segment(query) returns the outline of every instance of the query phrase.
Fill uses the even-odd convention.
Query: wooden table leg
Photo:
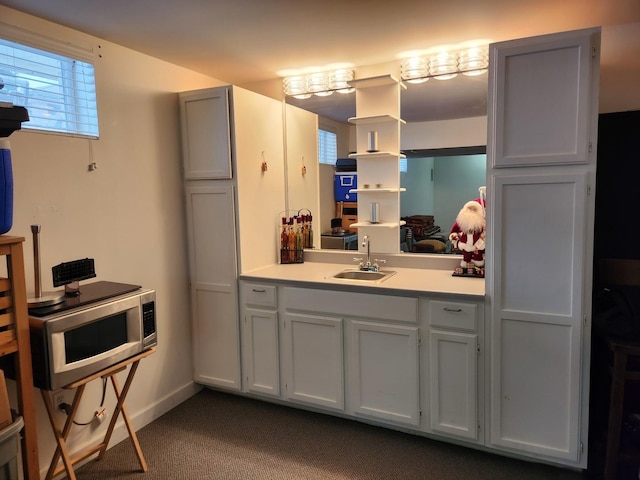
[[[47,391],[41,389],[41,392],[57,444],[49,469],[47,473],[46,480],[50,480],[54,477],[60,457],[62,457],[64,467],[70,480],[75,480],[76,478],[70,453],[66,444],[66,440],[72,427],[74,418],[84,391],[85,385],[80,385],[77,390],[62,431],[59,428],[55,417],[56,413],[55,408]]]
[[[132,443],[134,448],[142,471],[146,472],[148,469],[144,456],[131,421],[126,409],[125,400],[131,385],[139,363],[139,360],[132,363],[131,367],[122,390],[120,388],[116,375],[110,375],[111,380],[117,400],[117,403],[111,421],[107,430],[101,451],[98,458],[100,459],[105,453],[119,414],[121,413],[129,434]]]
[[[618,451],[620,444],[620,437],[623,415],[624,394],[625,386],[625,376],[627,357],[625,352],[614,351],[614,361],[612,373],[612,378],[610,400],[610,407],[608,425],[607,444],[604,476],[605,480],[615,480],[618,460]]]

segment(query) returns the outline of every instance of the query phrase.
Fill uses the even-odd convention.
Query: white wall
[[[30,224],[41,224],[42,230],[40,239],[43,290],[52,290],[51,267],[62,262],[88,257],[95,259],[96,279],[137,284],[157,290],[158,352],[142,362],[127,400],[128,410],[138,429],[193,394],[191,347],[183,191],[181,178],[178,104],[176,92],[219,85],[224,83],[104,41],[76,32],[0,6],[2,22],[16,25],[62,41],[91,43],[100,56],[95,59],[100,131],[100,139],[94,141],[66,136],[20,131],[10,136],[15,184],[13,229],[7,234],[25,237],[27,289],[33,292],[33,262]],[[46,470],[54,450],[55,443],[39,392],[36,397],[40,469]],[[101,384],[98,380],[87,387],[78,416],[78,421],[87,421],[100,404]],[[106,421],[97,432],[91,427],[73,427],[71,449],[79,449],[85,441],[102,437]],[[121,421],[113,440],[121,440],[125,434]],[[109,409],[115,404],[113,392],[109,390],[106,398]],[[95,161],[98,169],[89,173],[87,165]],[[73,392],[66,392],[70,401]]]
[[[401,127],[401,150],[422,149],[432,149],[456,147],[478,146],[487,144],[487,116],[449,120],[408,123]]]

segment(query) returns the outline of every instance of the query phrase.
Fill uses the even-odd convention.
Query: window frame
[[[42,59],[51,60],[58,63],[54,67],[55,88],[60,91],[51,94],[52,99],[57,97],[63,101],[58,103],[61,112],[60,127],[35,122],[37,109],[28,104],[44,100],[39,96],[44,92],[46,97],[46,89],[34,89],[39,95],[29,96],[28,92],[24,106],[32,110],[29,121],[22,124],[22,129],[35,132],[93,139],[99,139],[99,123],[95,59],[92,46],[88,44],[73,44],[56,40],[0,21],[0,39],[6,42],[17,44],[17,48],[26,51],[33,50],[36,55],[42,55]],[[44,64],[41,70],[34,70],[41,79],[47,78],[46,68]],[[90,82],[88,88],[78,88],[79,80]],[[74,71],[75,67],[83,68],[80,72]],[[49,99],[49,103],[56,104],[54,100]],[[10,78],[20,78],[16,75]]]

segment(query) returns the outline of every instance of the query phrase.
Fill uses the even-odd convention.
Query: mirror
[[[486,183],[486,146],[487,74],[472,77],[460,75],[453,79],[442,82],[431,78],[427,83],[407,85],[401,94],[401,116],[407,123],[402,128],[401,138],[402,150],[406,157],[406,172],[401,172],[401,185],[408,190],[401,194],[401,217],[433,216],[433,225],[440,227],[440,231],[426,237],[434,237],[445,244],[450,229],[458,212],[465,202],[478,197],[478,188]],[[319,127],[336,132],[338,137],[338,158],[346,157],[353,149],[353,127],[347,119],[356,115],[356,94],[335,94],[324,97],[313,96],[307,99],[297,99],[287,96],[286,103],[318,114]],[[329,232],[331,228],[330,219],[336,215],[333,187],[334,167],[321,164],[319,173],[320,197],[320,225],[313,225],[317,232]],[[450,249],[431,251],[427,248],[416,253],[448,253]],[[296,204],[295,195],[289,195],[289,204]]]

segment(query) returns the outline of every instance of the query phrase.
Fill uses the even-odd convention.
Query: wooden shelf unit
[[[25,480],[36,480],[40,478],[37,442],[37,432],[30,344],[28,312],[24,266],[23,246],[24,238],[4,235],[0,235],[0,255],[6,257],[8,278],[0,279],[0,356],[14,355],[18,408],[18,413],[22,416],[24,423],[22,434],[22,459],[24,476]]]

